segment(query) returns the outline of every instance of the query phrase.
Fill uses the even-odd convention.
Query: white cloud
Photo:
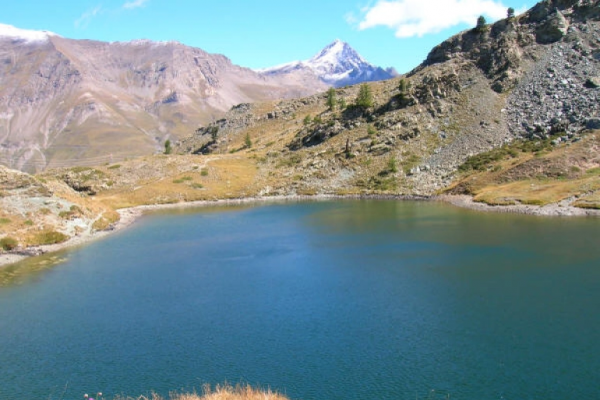
[[[379,0],[376,4],[363,10],[363,18],[358,26],[360,30],[381,26],[385,26],[395,30],[397,38],[405,38],[439,32],[443,30],[463,23],[475,26],[478,16],[483,15],[494,21],[507,16],[507,7],[497,0]]]
[[[123,8],[126,9],[133,9],[141,7],[142,7],[150,0],[134,0],[130,1],[127,1],[127,2],[123,4]]]
[[[101,6],[97,6],[94,8],[90,9],[82,14],[74,23],[75,27],[85,29],[88,25],[92,19],[102,12],[102,8]]]

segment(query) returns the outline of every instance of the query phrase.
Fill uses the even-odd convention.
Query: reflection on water
[[[24,284],[36,278],[39,274],[49,270],[53,267],[66,261],[67,261],[66,253],[62,252],[63,253],[57,253],[47,254],[35,257],[28,258],[20,262],[3,267],[0,267],[0,287],[12,285]]]

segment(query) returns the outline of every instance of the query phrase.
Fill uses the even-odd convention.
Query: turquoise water
[[[600,219],[554,219],[478,213],[433,203],[381,201],[339,201],[177,211],[148,216],[128,230],[67,254],[67,262],[35,274],[20,284],[0,288],[0,399],[81,399],[84,392],[133,395],[200,389],[204,383],[242,382],[274,388],[295,399],[443,399],[597,399],[600,391]]]

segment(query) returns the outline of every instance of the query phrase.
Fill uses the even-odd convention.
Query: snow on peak
[[[0,23],[0,37],[7,37],[13,39],[20,40],[28,42],[35,42],[46,41],[51,36],[59,36],[52,32],[46,31],[25,30],[17,28],[11,25],[3,24]]]
[[[367,81],[388,79],[394,76],[378,67],[371,64],[363,58],[348,44],[338,39],[336,39],[317,54],[309,60],[302,61],[298,61],[270,68],[259,70],[257,72],[271,75],[280,74],[286,74],[301,70],[311,70],[322,82],[338,87]]]
[[[309,60],[304,62],[318,73],[331,73],[359,69],[374,67],[365,60],[348,44],[338,39],[327,46],[318,54]]]

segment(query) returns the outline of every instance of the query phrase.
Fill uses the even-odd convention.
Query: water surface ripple
[[[382,201],[341,201],[177,211],[147,216],[131,229],[67,254],[67,262],[40,272],[21,284],[0,288],[0,399],[80,399],[84,392],[136,395],[202,388],[203,383],[238,382],[269,386],[295,399],[450,399],[595,399],[599,395],[600,367],[600,222],[592,219],[553,219],[511,215],[482,214],[433,203]]]

